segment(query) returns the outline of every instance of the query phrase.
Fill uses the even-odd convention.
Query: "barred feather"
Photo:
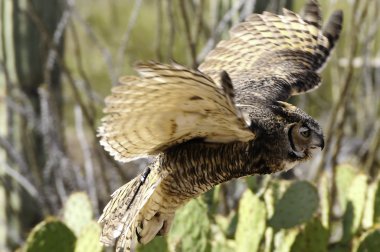
[[[250,95],[260,96],[270,100],[285,100],[292,96],[314,89],[320,84],[320,78],[317,73],[325,63],[339,36],[342,27],[343,15],[341,11],[334,12],[322,31],[320,9],[316,0],[310,0],[306,5],[301,16],[285,8],[282,15],[277,15],[267,12],[260,14],[253,14],[248,17],[245,22],[239,24],[230,31],[231,38],[220,42],[215,49],[211,51],[199,68],[203,72],[211,76],[216,82],[220,82],[219,74],[221,70],[228,72],[236,89],[243,90]]]
[[[106,98],[106,107],[103,111],[107,114],[102,120],[102,125],[99,129],[100,142],[109,153],[120,161],[126,161],[146,155],[156,154],[174,145],[196,138],[202,138],[206,141],[214,142],[248,141],[253,139],[254,135],[249,129],[241,113],[235,106],[233,99],[233,88],[230,82],[226,88],[218,87],[208,76],[200,72],[191,70],[177,64],[173,65],[168,65],[151,62],[137,65],[136,69],[141,77],[132,77],[128,76],[120,79],[120,85],[112,89],[112,95]]]
[[[112,245],[116,242],[116,247],[117,251],[130,251],[137,243],[137,238],[135,232],[139,218],[140,211],[142,210],[163,179],[168,174],[165,172],[158,172],[158,163],[155,163],[150,169],[151,172],[147,174],[142,174],[120,188],[111,195],[112,199],[104,209],[102,214],[98,221],[102,227],[102,231],[100,241],[106,245]]]

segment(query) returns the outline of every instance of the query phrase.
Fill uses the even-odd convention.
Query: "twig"
[[[58,48],[61,43],[63,43],[63,35],[68,22],[70,16],[70,12],[66,9],[63,13],[61,18],[57,25],[57,26],[52,37],[51,41],[55,48]],[[52,47],[50,47],[48,52],[47,55],[47,61],[46,61],[44,78],[47,83],[50,83],[50,73],[54,67],[56,61],[57,55],[58,52]]]
[[[70,30],[72,34],[74,47],[74,53],[79,74],[84,81],[85,86],[84,90],[88,97],[90,101],[88,104],[89,104],[90,112],[93,117],[96,117],[96,109],[92,101],[96,101],[99,100],[91,87],[90,82],[90,80],[84,68],[82,60],[82,53],[78,36],[74,22],[70,22]],[[101,104],[103,104],[103,101],[101,101]]]
[[[174,9],[174,5],[172,1],[173,0],[167,0],[167,9],[169,20],[170,32],[169,36],[168,49],[168,59],[172,59],[173,57],[173,51],[174,47],[176,30],[175,27]]]
[[[155,48],[156,56],[159,61],[162,61],[162,38],[163,28],[162,30],[163,24],[163,4],[162,0],[157,0],[157,20],[156,39]]]
[[[142,2],[142,0],[135,0],[135,2],[134,7],[133,7],[131,16],[130,16],[128,24],[127,29],[122,39],[117,55],[117,59],[116,61],[120,67],[121,69],[124,64],[126,49],[127,49],[127,45],[130,37],[130,34],[132,30],[135,25],[140,9]],[[116,81],[112,83],[116,84]],[[118,74],[119,76],[119,71]]]
[[[98,203],[97,198],[96,185],[94,173],[94,168],[93,159],[90,146],[89,146],[85,135],[83,123],[83,117],[81,109],[77,105],[74,110],[75,118],[75,126],[78,139],[82,150],[84,162],[85,173],[86,175],[87,189],[92,202],[95,209],[98,210]]]
[[[185,7],[186,1],[180,1],[180,6],[181,14],[184,24],[187,41],[190,53],[191,61],[193,67],[197,67],[196,50],[195,43],[192,37],[188,15],[186,5]]]
[[[203,12],[205,8],[204,9],[204,5],[205,1],[200,1],[197,6],[195,15],[196,25],[194,40],[195,48],[197,47],[200,41],[201,36],[201,32],[204,28]]]
[[[54,212],[58,211],[58,207],[57,200],[59,199],[62,204],[67,197],[67,193],[63,185],[63,178],[62,174],[56,174],[62,172],[59,168],[60,161],[65,155],[63,149],[63,142],[61,136],[57,135],[57,132],[55,128],[55,124],[53,121],[59,119],[54,116],[54,106],[51,106],[51,99],[49,91],[42,86],[38,89],[38,93],[40,98],[41,115],[40,116],[40,125],[39,127],[43,136],[43,150],[49,151],[49,155],[47,155],[47,159],[43,168],[42,167],[43,174],[42,177],[43,181],[43,185],[47,188],[51,187],[54,183],[55,187],[53,188],[58,192],[54,196],[46,192],[42,192],[45,197],[50,203],[51,208]],[[40,168],[38,170],[42,169]]]
[[[378,152],[380,148],[380,119],[378,119],[375,124],[372,136],[372,140],[370,144],[369,145],[369,149],[367,158],[364,164],[364,169],[367,173],[371,175],[370,178],[375,178],[379,175],[379,171],[373,168]]]
[[[41,200],[40,194],[36,187],[26,178],[16,170],[11,168],[8,164],[4,164],[3,169],[4,173],[15,180],[21,187],[25,189],[25,190],[32,198],[36,200],[43,211],[43,214],[47,212],[42,201]]]
[[[1,136],[0,137],[0,147],[5,150],[6,153],[9,158],[19,167],[20,167],[21,171],[25,172],[28,171],[28,166],[22,156],[13,146],[11,142],[5,138]]]
[[[75,81],[70,72],[64,60],[58,55],[57,56],[58,62],[61,68],[63,73],[65,74],[72,89],[75,97],[82,110],[87,122],[91,127],[90,127],[94,134],[96,134],[96,131],[94,125],[94,119],[91,115],[87,109],[75,84]],[[58,51],[58,49],[52,41],[43,22],[42,21],[35,11],[33,7],[31,5],[31,7],[27,13],[28,15],[31,19],[36,25],[42,36],[44,36],[49,46],[55,50],[56,51]]]
[[[106,65],[108,69],[108,74],[110,79],[113,84],[117,84],[117,75],[114,68],[112,56],[110,52],[106,46],[102,45],[96,34],[92,28],[83,18],[76,10],[74,7],[72,10],[71,8],[72,14],[72,15],[83,27],[86,33],[89,38],[100,52]]]
[[[1,1],[0,15],[1,25],[1,43],[2,47],[1,47],[3,58],[0,62],[2,68],[5,81],[6,88],[6,92],[10,98],[12,96],[14,84],[12,83],[11,79],[7,65],[8,61],[8,53],[6,47],[5,31],[4,33],[6,23],[4,15],[5,9],[5,2]],[[6,117],[7,123],[6,121],[7,138],[9,142],[10,142],[12,146],[14,143],[15,134],[12,130],[14,127],[14,117],[11,111],[11,109],[8,103],[6,103]]]
[[[226,29],[228,25],[231,21],[233,18],[234,13],[240,9],[245,3],[247,1],[243,0],[238,1],[234,3],[230,10],[227,11],[219,22],[215,29],[213,34],[212,35],[205,44],[203,48],[199,54],[197,56],[197,62],[202,62],[206,56],[215,46],[221,35]],[[240,17],[243,19],[246,17]]]

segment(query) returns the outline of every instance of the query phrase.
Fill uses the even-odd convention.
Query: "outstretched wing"
[[[222,70],[227,71],[231,78],[235,88],[240,93],[247,93],[253,97],[261,97],[272,100],[286,100],[291,96],[311,90],[319,85],[320,77],[317,72],[322,68],[335,44],[341,31],[343,16],[341,11],[334,12],[325,26],[321,29],[321,14],[317,1],[311,0],[305,6],[302,16],[288,10],[284,9],[284,15],[277,15],[266,12],[249,16],[245,22],[239,24],[230,31],[231,36],[229,40],[221,41],[214,50],[210,52],[199,69],[210,76],[219,83],[218,73]]]
[[[176,144],[196,138],[200,138],[210,142],[248,141],[254,138],[254,134],[249,129],[240,111],[235,107],[233,99],[233,89],[231,81],[226,73],[222,72],[221,87],[217,86],[210,77],[198,71],[188,69],[177,64],[169,65],[151,62],[143,64],[137,64],[136,69],[141,77],[124,77],[120,79],[120,85],[112,89],[112,94],[106,98],[106,107],[103,111],[107,114],[102,120],[102,124],[99,130],[100,142],[110,154],[120,161],[126,161],[146,155],[155,154]]]

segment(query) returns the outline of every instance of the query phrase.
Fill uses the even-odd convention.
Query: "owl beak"
[[[313,139],[311,143],[311,147],[312,149],[316,148],[320,148],[322,151],[324,148],[324,144],[325,146],[323,135],[321,134],[314,134],[313,137]]]

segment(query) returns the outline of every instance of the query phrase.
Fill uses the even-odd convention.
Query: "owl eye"
[[[311,134],[311,132],[309,128],[305,127],[301,127],[299,130],[299,132],[301,135],[302,136],[305,138],[309,138]]]

